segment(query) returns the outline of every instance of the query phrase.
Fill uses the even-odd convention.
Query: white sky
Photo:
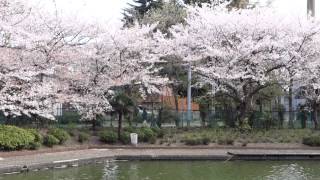
[[[130,2],[132,3],[132,0],[32,0],[37,3],[41,6],[46,8],[51,7],[55,7],[52,2],[56,2],[57,7],[61,12],[66,13],[71,13],[71,15],[75,15],[80,18],[84,20],[95,20],[100,21],[106,23],[111,26],[115,26],[121,24],[120,20],[122,16],[123,9],[127,7],[127,3]],[[282,12],[289,14],[294,14],[305,15],[307,11],[307,0],[273,0],[272,7]],[[319,18],[320,16],[320,4],[319,0],[316,0],[316,13]],[[269,0],[251,0],[256,1],[265,2]]]
[[[122,13],[124,8],[128,7],[127,3],[129,2],[132,3],[132,0],[33,0],[36,4],[43,8],[55,9],[55,5],[59,11],[59,13],[64,14],[75,16],[84,20],[93,20],[102,22],[107,24],[111,26],[115,26],[121,24]]]

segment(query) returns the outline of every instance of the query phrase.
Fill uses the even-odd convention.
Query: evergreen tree
[[[229,6],[227,7],[232,8],[246,8],[249,3],[249,0],[184,0],[184,3],[187,4],[192,4],[196,5],[201,6],[202,3],[206,3],[214,5],[216,5],[227,2],[230,2]]]
[[[161,8],[163,4],[163,0],[134,0],[134,4],[129,4],[130,8],[124,10],[124,20],[123,18],[124,26],[127,26],[125,27],[132,25],[135,21],[139,21],[138,22],[143,18],[146,13],[152,9],[156,9]]]

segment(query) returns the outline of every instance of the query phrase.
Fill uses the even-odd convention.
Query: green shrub
[[[34,135],[35,139],[34,141],[37,142],[41,144],[43,143],[43,137],[38,130],[34,129],[28,129],[29,132]]]
[[[46,145],[48,147],[53,147],[55,145],[59,144],[60,141],[55,136],[48,134],[48,135],[44,137],[44,143],[43,141],[44,145]]]
[[[203,136],[202,139],[202,144],[205,145],[209,145],[211,141],[210,137],[206,136]]]
[[[186,136],[183,141],[186,145],[190,145],[192,146],[196,145],[200,145],[202,144],[202,140],[201,137],[194,136],[190,135],[192,136]]]
[[[13,126],[1,125],[0,128],[0,149],[5,150],[17,150],[27,148],[30,143],[34,142],[35,138],[35,136],[27,130]]]
[[[117,142],[117,134],[113,131],[106,131],[99,134],[100,141],[101,141],[108,144],[113,144]]]
[[[121,137],[121,142],[124,144],[130,144],[131,142],[130,133],[128,132],[124,132],[122,133],[120,139]]]
[[[183,142],[187,145],[208,145],[211,141],[210,137],[209,136],[205,134],[205,135],[189,134],[184,137]]]
[[[132,133],[136,132],[135,128],[134,128],[131,126],[127,127],[126,127],[123,129],[125,132]]]
[[[77,129],[77,125],[78,124],[74,123],[70,122],[72,123],[68,123],[66,127],[63,128],[68,132],[70,136],[74,137],[76,135]]]
[[[89,134],[84,132],[80,132],[78,135],[78,142],[82,143],[88,141],[88,140],[90,136]]]
[[[302,141],[303,144],[310,146],[320,146],[320,136],[310,136],[308,137],[304,137]]]
[[[146,127],[142,127],[144,128],[139,129],[138,134],[139,141],[144,142],[149,142],[152,138],[156,137],[156,135],[151,128]]]
[[[152,128],[153,131],[158,138],[163,138],[165,134],[164,130],[163,130],[159,128]]]
[[[48,134],[53,136],[57,138],[59,140],[59,144],[64,144],[70,137],[69,135],[65,130],[57,128],[53,128],[55,129],[50,129],[48,132]]]
[[[32,142],[28,145],[28,149],[32,150],[36,150],[40,148],[41,147],[41,143],[39,142]]]
[[[218,139],[217,143],[220,145],[233,145],[234,143],[234,139],[233,139],[229,137],[222,137]]]
[[[149,138],[148,142],[151,144],[155,144],[157,140],[156,136],[153,136]]]

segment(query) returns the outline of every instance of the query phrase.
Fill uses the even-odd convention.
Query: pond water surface
[[[247,161],[227,162],[203,161],[133,161],[129,162],[108,162],[104,164],[98,164],[72,168],[48,170],[12,175],[6,175],[0,176],[0,180],[320,180],[320,162],[310,161],[286,162],[263,161],[263,162],[258,161],[254,162]]]

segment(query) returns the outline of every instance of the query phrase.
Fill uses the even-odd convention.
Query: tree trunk
[[[294,128],[294,124],[293,121],[294,117],[293,110],[293,79],[290,79],[289,92],[289,128]]]
[[[120,142],[121,138],[122,124],[122,114],[123,116],[122,112],[118,112],[120,113],[117,115],[119,115],[118,124],[118,139]]]
[[[94,119],[92,121],[92,130],[95,131],[96,131],[97,121],[98,120]]]
[[[247,102],[241,102],[239,106],[238,112],[239,111],[238,117],[237,119],[239,123],[239,126],[241,126],[245,119],[246,118],[247,110],[248,109],[247,106],[248,105]]]
[[[318,107],[317,109],[317,104],[315,101],[313,104],[313,109],[312,107],[313,111],[313,116],[314,128],[317,129],[318,127],[317,113]]]

